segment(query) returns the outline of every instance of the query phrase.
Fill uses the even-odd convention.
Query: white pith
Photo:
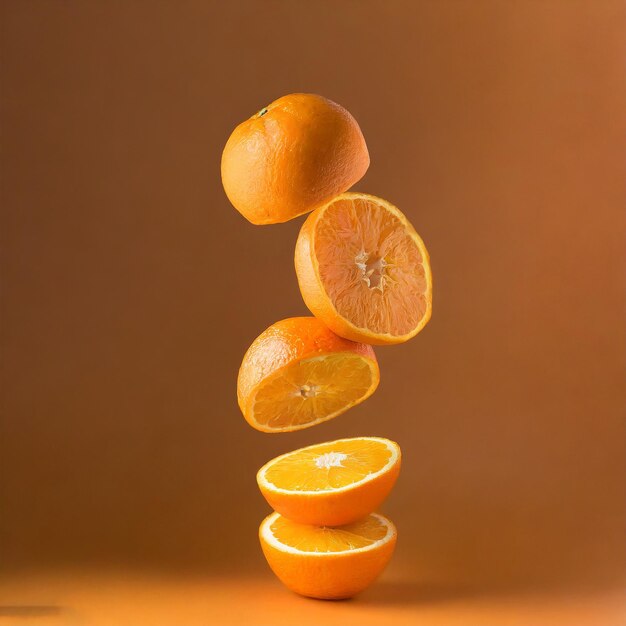
[[[397,463],[400,456],[399,447],[393,442],[384,438],[374,437],[359,437],[355,438],[345,438],[323,444],[323,445],[333,444],[341,444],[342,442],[358,440],[365,441],[376,441],[384,444],[391,453],[389,460],[381,469],[366,476],[360,480],[339,488],[323,490],[294,490],[284,489],[276,486],[265,478],[267,469],[280,460],[290,456],[295,453],[315,448],[322,444],[318,444],[299,449],[279,456],[265,464],[257,473],[257,481],[259,485],[272,492],[293,495],[300,494],[308,496],[318,497],[333,493],[339,493],[350,490],[373,480],[386,472]]]
[[[304,397],[302,398],[311,398],[316,396],[318,387],[317,385],[304,385],[298,389],[293,395]]]
[[[385,526],[387,531],[384,537],[367,546],[339,551],[327,552],[304,551],[284,544],[277,540],[271,530],[271,526],[280,515],[275,512],[270,515],[262,522],[260,530],[261,537],[271,546],[283,552],[295,554],[305,555],[318,558],[330,557],[347,554],[356,554],[375,550],[395,537],[397,533],[395,526],[389,519],[377,513],[370,514],[380,521]]]
[[[384,291],[386,282],[389,279],[385,268],[389,265],[385,258],[378,258],[370,262],[370,254],[362,250],[355,258],[355,263],[361,272],[361,278],[370,289],[377,289],[382,292]]]
[[[347,454],[330,451],[319,456],[315,460],[315,465],[319,468],[328,469],[332,467],[342,467],[342,461],[348,458]]]

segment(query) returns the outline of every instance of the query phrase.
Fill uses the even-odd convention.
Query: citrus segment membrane
[[[378,334],[405,335],[412,332],[427,315],[429,282],[422,252],[413,236],[412,227],[387,206],[373,196],[364,197],[350,194],[329,204],[316,224],[314,239],[314,249],[317,260],[320,280],[338,314],[348,320],[355,326]]]

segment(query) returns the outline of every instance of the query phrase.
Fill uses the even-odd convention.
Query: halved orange
[[[416,335],[430,319],[432,307],[432,277],[427,250],[422,240],[402,212],[386,200],[364,193],[344,193],[312,212],[302,226],[296,245],[295,266],[301,292],[307,307],[333,331],[343,337],[373,344],[394,344],[404,342]]]
[[[311,210],[350,188],[365,174],[370,162],[366,143],[357,121],[345,108],[319,95],[298,93],[282,96],[237,126],[226,143],[221,159],[221,173],[224,189],[233,206],[253,224],[272,224],[286,221]]]
[[[239,371],[237,392],[239,405],[245,418],[252,427],[265,432],[288,432],[306,428],[335,417],[369,397],[375,390],[379,382],[380,374],[373,348],[368,345],[351,341],[336,335],[317,319],[312,317],[294,317],[277,322],[264,331],[250,346],[244,357]]]
[[[314,525],[335,526],[351,523],[376,510],[386,498],[396,481],[400,470],[401,454],[399,446],[390,440],[376,437],[356,437],[312,445],[280,456],[268,462],[257,472],[257,482],[262,493],[272,508],[283,516],[295,522]]]
[[[341,599],[351,597],[367,588],[382,572],[392,556],[397,538],[395,526],[390,520],[379,514],[372,514],[352,524],[333,528],[310,526],[295,523],[273,512],[260,524],[259,535],[262,549],[270,567],[283,584],[298,594],[321,599]]]

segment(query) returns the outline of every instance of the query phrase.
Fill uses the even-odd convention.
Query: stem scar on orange
[[[338,336],[317,319],[312,317],[294,317],[277,322],[264,331],[251,345],[244,356],[239,372],[237,388],[238,403],[245,418],[252,427],[265,432],[288,432],[303,429],[335,417],[369,397],[377,388],[380,376],[377,362],[372,346],[351,341]]]
[[[346,193],[335,198],[309,215],[299,233],[295,253],[295,267],[302,296],[309,310],[337,334],[348,339],[375,344],[394,344],[406,341],[421,331],[430,318],[432,307],[432,277],[428,253],[422,240],[402,212],[386,200],[362,193]]]
[[[226,143],[221,159],[221,175],[225,192],[233,206],[253,224],[270,224],[284,222],[309,211],[347,190],[363,177],[369,166],[370,160],[366,144],[358,123],[348,111],[339,105],[319,95],[296,93],[279,98],[236,127]]]

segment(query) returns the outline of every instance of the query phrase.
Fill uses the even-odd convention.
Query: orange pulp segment
[[[275,540],[281,544],[302,552],[315,552],[322,553],[351,551],[372,546],[386,537],[390,531],[390,527],[382,522],[382,518],[374,515],[370,515],[351,524],[334,528],[315,526],[309,526],[296,524],[279,515],[270,526],[270,531]]]
[[[432,280],[428,253],[423,242],[405,216],[395,206],[380,198],[362,193],[345,193],[312,213],[302,227],[296,248],[295,262],[301,291],[308,308],[337,334],[353,340],[377,344],[398,343],[408,340],[420,331],[430,319],[432,304]]]

